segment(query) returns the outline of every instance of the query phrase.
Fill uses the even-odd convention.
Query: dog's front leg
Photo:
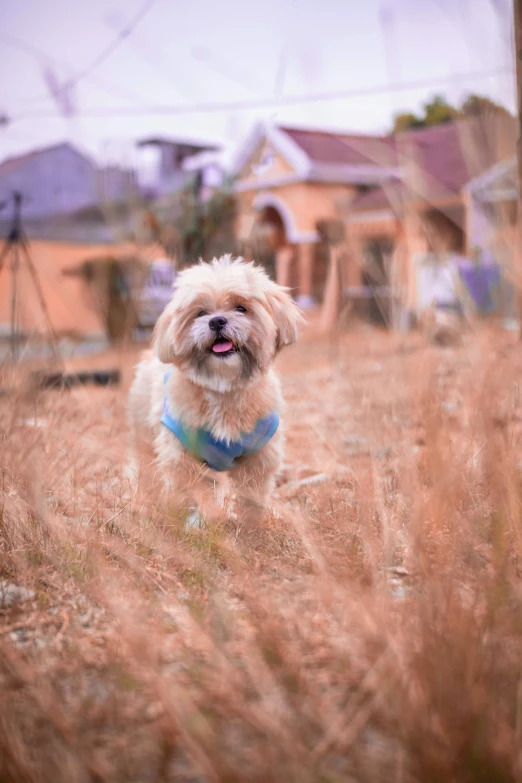
[[[259,454],[246,458],[244,462],[230,472],[230,477],[236,489],[239,522],[249,525],[254,525],[260,522],[275,487],[275,476],[280,466],[281,458],[277,443],[270,442]]]
[[[187,511],[186,524],[191,527],[203,527],[205,523],[218,521],[223,515],[223,494],[220,490],[219,482],[214,474],[207,468],[201,466],[201,464],[188,455],[180,454],[176,462],[171,464],[166,477],[167,485],[170,493],[177,497]]]

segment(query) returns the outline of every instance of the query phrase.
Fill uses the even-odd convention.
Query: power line
[[[176,106],[160,105],[144,107],[112,109],[108,108],[96,108],[81,113],[80,117],[91,118],[102,118],[124,116],[171,115],[207,114],[225,111],[238,111],[325,102],[350,98],[357,98],[393,92],[409,91],[464,81],[476,81],[506,73],[513,73],[513,66],[506,65],[494,69],[456,74],[436,79],[374,86],[370,88],[360,88],[303,95],[291,95],[275,98],[231,102],[225,103],[212,102],[197,104],[190,106]],[[58,114],[45,111],[35,111],[15,115],[11,120],[55,118]]]
[[[148,0],[129,23],[119,31],[115,38],[108,45],[91,63],[91,64],[81,71],[71,80],[67,84],[68,88],[74,87],[82,80],[88,76],[113,54],[125,39],[129,37],[137,26],[151,9],[157,0]]]
[[[74,70],[70,64],[50,56],[45,51],[18,37],[10,34],[0,33],[0,40],[8,45],[26,52],[37,60],[42,64],[42,61],[66,70],[70,72]],[[110,96],[132,101],[138,105],[143,106],[146,98],[118,85],[114,85],[111,81],[102,78],[95,74],[89,74],[88,78],[104,92]],[[48,92],[34,96],[26,101],[27,104],[49,102],[53,100]]]
[[[63,84],[63,89],[72,89],[81,81],[86,78],[91,78],[93,82],[97,82],[104,91],[117,97],[123,97],[127,99],[137,100],[141,103],[144,99],[123,88],[117,87],[108,87],[108,82],[104,81],[107,86],[103,87],[103,82],[97,77],[93,77],[92,73],[106,60],[111,56],[114,52],[133,32],[137,26],[151,9],[157,0],[148,0],[135,16],[125,27],[118,31],[117,35],[99,54],[90,64]],[[52,58],[48,54],[32,44],[12,35],[1,33],[0,40],[25,51],[35,57],[71,70],[71,66]],[[31,99],[30,102],[42,102],[46,100],[50,100],[50,96],[46,93]]]

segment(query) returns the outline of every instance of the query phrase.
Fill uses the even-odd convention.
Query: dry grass
[[[35,593],[27,600],[0,611],[0,782],[195,781],[402,782],[480,781],[498,783],[522,779],[520,758],[522,722],[521,479],[522,408],[518,386],[522,361],[515,338],[490,329],[467,337],[462,347],[428,348],[419,336],[398,337],[359,329],[344,336],[334,364],[328,343],[309,337],[281,360],[288,411],[288,467],[277,497],[281,517],[252,532],[230,524],[199,532],[184,531],[180,509],[143,497],[130,498],[122,479],[125,390],[79,390],[35,396],[19,385],[15,394],[0,399],[0,577]]]

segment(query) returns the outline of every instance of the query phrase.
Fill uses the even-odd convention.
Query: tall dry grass
[[[288,401],[288,467],[275,499],[280,515],[254,531],[230,520],[202,531],[186,530],[175,499],[130,494],[122,477],[125,438],[123,390],[35,393],[16,379],[3,379],[12,392],[0,400],[0,575],[4,583],[20,585],[35,595],[0,611],[0,780],[4,783],[48,781],[255,781],[468,782],[501,783],[522,779],[520,756],[522,723],[521,476],[522,408],[519,393],[521,358],[513,339],[488,330],[466,337],[463,346],[447,349],[428,348],[418,336],[399,338],[368,331],[342,338],[335,368],[326,364],[327,345],[310,338],[285,359],[283,381]]]

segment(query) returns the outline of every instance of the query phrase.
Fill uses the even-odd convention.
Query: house
[[[276,275],[279,283],[296,287],[299,303],[304,307],[313,305],[317,289],[324,281],[314,279],[314,251],[321,238],[318,228],[320,221],[339,217],[342,204],[347,200],[353,199],[360,193],[400,174],[392,145],[389,141],[383,142],[384,154],[371,155],[373,145],[381,145],[378,139],[269,125],[259,125],[240,150],[232,167],[240,214],[238,232],[241,239],[246,240],[258,232],[269,236],[276,252]],[[352,145],[351,140],[367,142],[368,154],[361,153]]]
[[[311,306],[322,293],[325,277],[317,274],[319,251],[323,238],[320,228],[323,222],[338,220],[344,223],[349,260],[346,278],[348,286],[355,287],[369,283],[388,284],[392,258],[402,257],[399,277],[406,292],[411,287],[413,278],[409,273],[412,254],[440,250],[468,251],[469,198],[465,190],[466,182],[495,163],[512,155],[515,145],[516,127],[509,119],[492,117],[487,120],[470,120],[433,127],[393,136],[350,134],[276,126],[258,126],[238,153],[233,170],[240,210],[239,235],[245,242],[262,234],[273,245],[276,255],[276,274],[279,281],[294,287],[301,306]]]
[[[112,204],[119,203],[125,203],[135,199],[139,190],[135,172],[131,170],[127,170],[115,165],[109,165],[97,169],[96,191],[98,198],[98,203]]]
[[[140,140],[137,145],[149,158],[148,164],[145,159],[140,167],[145,175],[144,183],[147,189],[153,197],[161,197],[181,190],[190,180],[192,175],[183,165],[186,160],[200,153],[209,152],[217,152],[220,147],[211,143],[201,143],[180,138],[170,139],[159,137],[151,137]],[[152,151],[152,161],[149,156]],[[148,170],[144,172],[145,164]]]
[[[10,158],[0,164],[0,202],[9,202],[14,191],[21,192],[23,200],[23,213],[25,218],[35,220],[45,219],[52,215],[71,213],[105,201],[116,201],[124,199],[132,182],[132,175],[119,169],[111,168],[107,174],[99,169],[91,159],[68,142],[35,150],[26,154]],[[0,215],[2,221],[9,217],[5,210]]]
[[[26,242],[23,248],[18,247],[18,266],[16,276],[17,305],[15,309],[17,329],[22,344],[29,340],[36,345],[49,342],[49,321],[55,335],[61,340],[94,350],[105,347],[111,335],[110,325],[107,320],[107,293],[99,276],[101,269],[109,274],[111,265],[127,264],[129,260],[146,263],[157,257],[161,249],[154,246],[147,235],[139,235],[138,244],[135,238],[141,224],[127,204],[120,209],[104,209],[94,205],[72,213],[50,215],[43,217],[26,219],[22,208],[22,226]],[[14,253],[7,252],[0,270],[0,360],[6,355],[12,326],[12,298],[14,279]],[[0,222],[0,248],[2,253],[9,249],[5,243],[12,227],[11,211],[15,207],[10,205],[5,211],[10,219]],[[87,267],[96,268],[94,275],[90,275]]]
[[[17,331],[22,345],[27,341],[35,349],[40,343],[48,344],[50,336],[46,313],[54,334],[60,342],[71,347],[80,346],[82,351],[89,350],[99,351],[107,347],[111,337],[111,330],[107,318],[107,293],[102,280],[93,279],[83,271],[88,266],[93,270],[99,265],[99,271],[109,271],[106,265],[112,261],[124,263],[129,259],[142,264],[144,269],[160,255],[162,249],[151,245],[137,249],[133,242],[117,241],[105,242],[85,239],[79,242],[34,239],[29,243],[28,252],[37,277],[37,285],[23,254],[19,254],[20,261],[16,281],[18,296],[16,312]],[[13,280],[12,265],[9,260],[0,271],[0,360],[4,357],[8,349],[11,329]],[[45,311],[42,305],[42,297],[45,304]]]
[[[88,258],[109,253],[113,249],[103,245],[35,240],[29,244],[30,258],[35,269],[54,333],[60,338],[67,337],[102,345],[106,343],[105,328],[97,309],[93,293],[79,276],[70,276],[65,273],[70,266],[79,265]],[[38,291],[31,276],[29,268],[22,256],[17,276],[18,301],[17,330],[24,338],[29,336],[48,338],[48,330]],[[12,267],[7,263],[0,272],[0,349],[10,336],[11,320]]]
[[[106,344],[109,332],[99,291],[80,274],[70,274],[71,269],[80,269],[86,261],[128,258],[136,256],[137,250],[132,238],[136,228],[132,207],[135,184],[133,174],[117,167],[99,168],[85,155],[69,144],[59,144],[7,160],[0,164],[0,201],[4,202],[0,215],[0,251],[4,253],[6,239],[12,230],[15,211],[14,191],[21,193],[21,223],[25,238],[29,239],[28,258],[21,249],[18,254],[16,323],[22,340],[30,336],[40,342],[49,336],[45,309],[54,332],[60,339],[71,338],[82,343],[100,347]],[[0,271],[0,360],[5,354],[12,323],[13,254],[6,256]],[[147,260],[147,248],[141,250],[141,260]]]

